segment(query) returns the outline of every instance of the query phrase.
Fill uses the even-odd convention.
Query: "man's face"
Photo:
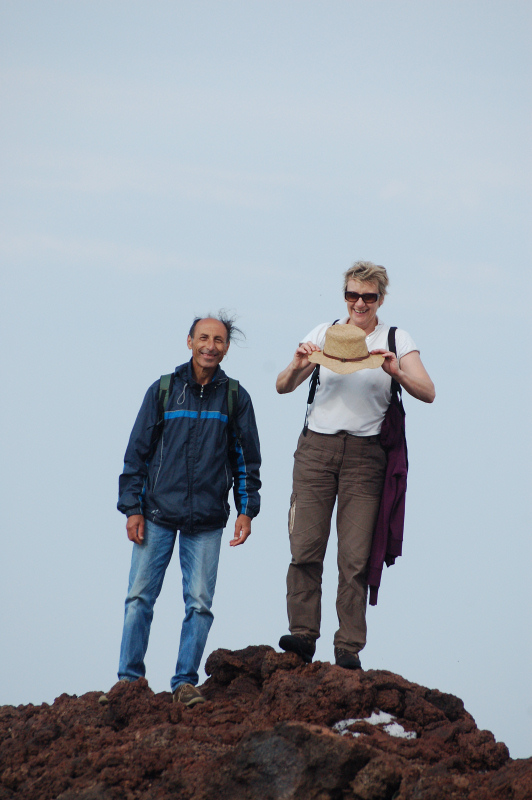
[[[227,353],[229,346],[227,339],[227,330],[224,324],[218,320],[210,318],[199,320],[195,327],[193,339],[189,334],[187,341],[188,347],[192,352],[192,356],[193,366],[201,371],[206,370],[212,373]]]

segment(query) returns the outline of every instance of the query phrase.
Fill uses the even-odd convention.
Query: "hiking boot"
[[[206,699],[195,686],[188,683],[180,684],[173,693],[173,701],[178,702],[187,707],[193,707],[194,705],[206,702]]]
[[[109,700],[107,694],[103,694],[99,697],[98,701],[100,704],[105,705],[109,703]],[[113,688],[118,685],[132,682],[133,681],[127,678],[122,678],[111,688]]]
[[[341,648],[334,648],[335,664],[346,669],[354,670],[361,669],[361,663],[358,655]]]
[[[303,659],[307,663],[311,663],[316,649],[315,641],[311,637],[295,635],[283,635],[279,641],[279,647],[285,651],[295,653]]]

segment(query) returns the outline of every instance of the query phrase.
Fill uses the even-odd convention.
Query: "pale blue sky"
[[[263,447],[263,509],[245,546],[232,551],[225,536],[208,651],[276,641],[286,631],[285,577],[289,556],[286,527],[293,453],[304,415],[306,388],[281,398],[274,391],[275,376],[287,364],[299,339],[316,324],[342,316],[341,273],[357,258],[385,264],[392,283],[380,318],[410,332],[438,389],[432,407],[406,398],[410,469],[404,556],[384,576],[378,606],[368,611],[369,635],[362,666],[399,672],[404,678],[460,696],[479,724],[507,743],[514,757],[531,756],[530,531],[530,382],[526,351],[530,278],[530,3],[511,0],[401,0],[218,2],[0,0],[1,214],[3,369],[3,556],[0,703],[51,702],[57,695],[109,688],[115,677],[130,554],[122,517],[115,511],[117,480],[131,427],[147,386],[187,358],[186,332],[193,316],[225,307],[236,312],[248,341],[231,349],[224,366],[253,396]],[[147,664],[153,690],[166,691],[175,661],[182,609],[178,562],[171,565],[155,615]],[[316,656],[331,661],[336,573],[333,535],[325,573],[323,629]]]

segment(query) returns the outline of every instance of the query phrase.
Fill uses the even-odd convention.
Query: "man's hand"
[[[234,547],[238,545],[243,544],[251,533],[251,518],[241,513],[237,518],[235,525],[234,537],[230,542],[230,546]]]
[[[133,542],[140,545],[143,543],[144,537],[144,527],[145,523],[143,515],[131,515],[127,520],[126,527],[128,538]]]

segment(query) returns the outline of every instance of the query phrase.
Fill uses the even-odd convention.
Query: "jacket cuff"
[[[128,518],[133,515],[142,515],[143,513],[142,508],[139,506],[135,507],[129,508],[124,512],[127,518]]]

